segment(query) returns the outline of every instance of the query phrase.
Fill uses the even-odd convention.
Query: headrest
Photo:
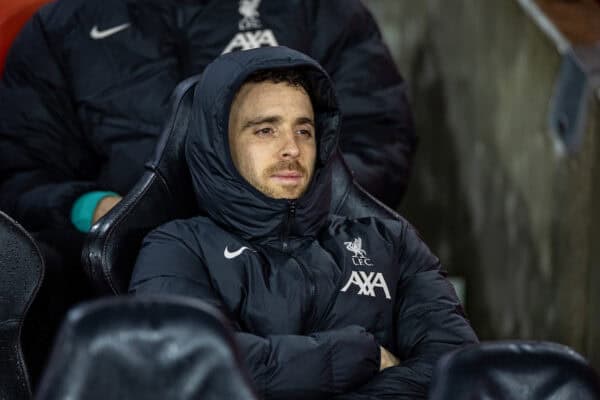
[[[198,300],[179,297],[116,297],[83,304],[70,311],[61,329],[39,390],[38,399],[136,399],[253,399],[254,395],[241,368],[232,333],[226,325],[225,319],[214,309]]]

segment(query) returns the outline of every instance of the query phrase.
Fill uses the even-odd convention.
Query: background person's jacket
[[[453,288],[445,278],[437,258],[433,256],[406,221],[365,218],[353,220],[330,214],[331,155],[336,145],[340,118],[331,82],[316,62],[297,52],[284,48],[269,48],[229,54],[209,65],[194,92],[193,110],[186,145],[186,155],[198,204],[202,204],[207,215],[171,222],[150,233],[145,239],[133,273],[129,291],[137,295],[166,293],[193,296],[209,302],[224,312],[234,325],[247,368],[259,393],[266,399],[315,399],[340,395],[342,399],[424,398],[433,364],[443,353],[478,340],[463,314]],[[280,67],[303,67],[309,71],[318,149],[315,174],[307,192],[297,200],[275,199],[266,196],[250,185],[235,168],[230,156],[227,131],[229,110],[234,95],[246,77],[254,71]],[[402,364],[379,373],[380,344],[400,358]]]
[[[110,191],[125,195],[142,173],[144,163],[151,154],[168,110],[168,99],[176,84],[191,75],[202,72],[206,65],[223,52],[277,44],[299,49],[321,62],[336,82],[344,118],[341,146],[350,165],[366,188],[393,206],[404,191],[415,141],[411,116],[405,95],[405,88],[371,15],[358,0],[269,0],[241,2],[236,0],[59,0],[42,8],[24,28],[9,54],[0,90],[0,207],[32,231],[71,229],[70,212],[76,198],[90,191]]]

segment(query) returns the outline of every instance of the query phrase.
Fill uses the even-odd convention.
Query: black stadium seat
[[[185,137],[190,118],[193,89],[200,76],[189,78],[178,85],[172,94],[171,112],[158,143],[154,158],[146,164],[146,171],[130,191],[112,210],[93,226],[84,244],[82,255],[82,263],[96,290],[102,294],[117,294],[126,293],[134,263],[144,236],[151,230],[160,225],[173,219],[190,217],[199,213],[190,185],[191,179],[185,163],[184,149]]]
[[[134,263],[143,238],[149,231],[170,220],[190,217],[200,213],[195,202],[190,175],[187,169],[184,152],[184,145],[191,113],[194,89],[201,76],[196,76],[187,79],[177,86],[172,96],[170,117],[163,129],[153,160],[147,163],[145,173],[128,194],[105,216],[93,226],[84,245],[82,256],[82,263],[98,292],[104,294],[110,293],[117,294],[126,293]],[[337,214],[354,217],[375,216],[398,219],[402,218],[370,195],[355,182],[351,173],[338,152],[333,177],[332,209]]]
[[[188,400],[196,399],[211,400],[254,400],[255,396],[241,367],[241,362],[233,341],[233,335],[226,325],[226,320],[217,311],[198,300],[179,297],[132,297],[120,296],[84,303],[72,309],[63,323],[35,399],[42,400],[73,399],[78,400],[111,400],[124,399],[165,400],[169,399]]]
[[[31,236],[16,222],[0,211],[0,399],[25,399],[31,397],[31,385],[23,354],[21,340],[21,334],[24,321],[30,306],[34,299],[43,279],[44,267],[44,262],[39,249]]]
[[[525,341],[501,341],[483,343],[466,347],[447,354],[441,358],[435,369],[429,396],[429,400],[469,400],[473,399],[484,400],[589,400],[600,399],[600,384],[597,375],[584,358],[568,347],[556,343]]]

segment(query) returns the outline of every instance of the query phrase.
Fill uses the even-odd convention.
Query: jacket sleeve
[[[356,391],[337,397],[336,400],[416,399],[425,399],[435,364],[443,354],[469,344],[477,343],[478,339],[466,318],[451,283],[447,280],[438,260],[429,250],[411,226],[405,224],[402,235],[403,239],[400,260],[404,272],[397,291],[398,295],[395,305],[396,327],[396,341],[390,349],[400,360],[401,365],[384,370]]]
[[[10,214],[29,229],[37,231],[47,229],[71,227],[69,217],[71,206],[79,195],[96,188],[92,178],[97,174],[99,159],[83,138],[82,133],[63,68],[56,59],[58,50],[52,47],[61,43],[51,43],[40,14],[49,10],[50,5],[44,8],[29,21],[15,41],[8,57],[0,89],[0,209]]]
[[[372,378],[379,369],[380,358],[379,347],[372,335],[365,331],[362,327],[350,326],[340,329],[313,333],[307,336],[294,334],[278,334],[261,336],[248,332],[242,332],[233,311],[226,308],[218,293],[213,289],[203,261],[197,252],[177,235],[160,229],[151,233],[145,240],[135,266],[129,290],[134,295],[157,294],[183,295],[198,298],[220,309],[230,320],[236,332],[236,340],[241,354],[256,389],[263,399],[286,399],[329,398],[333,395],[347,392]]]
[[[406,190],[416,144],[416,138],[410,106],[407,99],[406,87],[385,44],[375,21],[369,11],[358,0],[322,1],[317,2],[314,31],[313,54],[329,73],[334,81],[343,118],[341,130],[340,146],[346,160],[360,184],[379,199],[392,207],[396,206]]]

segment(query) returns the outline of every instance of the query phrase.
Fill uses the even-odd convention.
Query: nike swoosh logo
[[[103,39],[119,32],[126,29],[130,26],[130,23],[126,23],[107,29],[103,30],[99,30],[97,26],[93,26],[93,27],[90,32],[90,37],[95,40]]]
[[[245,250],[248,250],[253,251],[253,250],[249,248],[244,246],[237,250],[232,252],[229,251],[227,245],[224,251],[224,257],[227,259],[232,259],[237,257],[242,254]]]

